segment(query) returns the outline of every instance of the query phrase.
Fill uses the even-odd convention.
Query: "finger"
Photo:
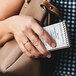
[[[19,43],[20,48],[24,54],[25,53],[27,56],[32,57],[33,57],[33,55],[27,51],[28,50],[24,47],[23,43]]]
[[[21,39],[23,44],[29,53],[30,53],[34,56],[35,56],[36,59],[40,54],[38,51],[32,44],[29,40],[25,35],[26,34],[21,34],[22,39]]]
[[[55,39],[54,41],[53,39],[41,26],[35,21],[33,25],[32,23],[32,28],[35,33],[37,34],[50,45],[50,46],[55,47],[56,45]],[[34,27],[34,25],[35,25],[35,26]]]
[[[32,42],[29,42],[25,44],[26,49],[31,52],[32,55],[36,58],[37,58],[41,55],[40,54],[31,43]],[[30,47],[29,48],[29,46],[30,46]]]
[[[24,46],[21,40],[20,41],[20,37],[15,35],[15,39],[17,42],[22,52],[27,54],[28,56],[32,57],[31,53],[27,51],[27,50]]]
[[[20,47],[20,48],[22,51],[24,53],[28,56],[30,57],[34,57],[31,53],[30,54],[24,46],[22,42],[20,45],[19,43]]]
[[[31,58],[35,58],[34,57],[33,55],[28,53],[29,52],[24,53]]]
[[[50,58],[51,56],[50,52],[47,50],[41,41],[32,30],[29,30],[30,34],[29,32],[27,36],[28,36],[28,39],[30,36],[30,40],[35,47],[37,48],[40,53],[46,57]]]
[[[28,56],[32,58],[33,57],[35,57],[30,53],[29,53],[27,49],[24,47],[23,43],[19,43],[20,48],[22,51],[24,53]]]

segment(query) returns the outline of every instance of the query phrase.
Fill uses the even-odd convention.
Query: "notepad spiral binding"
[[[64,20],[62,23],[63,25],[65,38],[66,39],[66,43],[68,46],[69,48],[70,46],[69,36],[68,33],[66,23]]]

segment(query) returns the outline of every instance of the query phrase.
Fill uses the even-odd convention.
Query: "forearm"
[[[15,15],[19,14],[20,11],[23,4],[25,0],[0,0],[0,21],[12,16]]]
[[[8,22],[4,19],[8,19],[7,18],[12,16],[18,14],[25,0],[7,0],[3,1],[5,0],[0,0],[0,11],[1,9],[0,14],[0,45],[1,45],[13,37],[12,34],[9,33],[8,24]]]
[[[5,19],[4,21],[0,21],[0,46],[10,39],[13,38],[13,34],[10,34],[9,30],[8,23]]]

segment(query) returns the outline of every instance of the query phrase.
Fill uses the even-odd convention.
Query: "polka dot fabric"
[[[71,75],[69,76],[76,75],[76,0],[53,0],[53,4],[57,7],[58,7],[60,11],[61,11],[63,16],[63,20],[66,20],[67,24],[67,29],[69,33],[70,37],[71,47],[67,49],[60,50],[58,51],[52,52],[52,58],[48,59],[42,59],[41,65],[42,69],[41,67],[41,73],[44,74],[58,75],[62,76],[66,76]],[[58,22],[58,20],[59,19],[55,18],[55,22]]]

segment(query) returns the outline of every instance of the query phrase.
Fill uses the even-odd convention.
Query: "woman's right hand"
[[[56,43],[44,29],[34,20],[35,19],[29,16],[14,16],[12,17],[11,17],[7,19],[6,19],[8,23],[9,31],[11,33],[14,35],[15,39],[19,45],[19,46],[22,51],[23,52],[27,55],[31,57],[38,58],[40,56],[42,56],[50,58],[51,56],[50,52],[45,48],[43,44],[38,37],[38,36],[45,40],[50,46],[55,47],[56,45]]]

